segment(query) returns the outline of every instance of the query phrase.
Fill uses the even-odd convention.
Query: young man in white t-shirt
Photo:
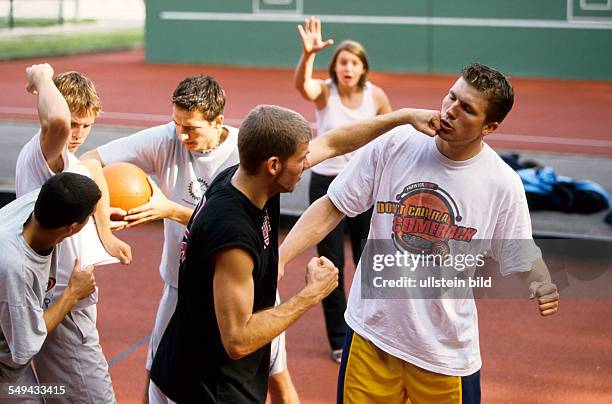
[[[93,83],[79,72],[65,72],[54,77],[53,68],[47,64],[38,64],[26,68],[27,90],[35,95],[41,128],[21,150],[16,163],[16,191],[17,197],[41,187],[43,183],[57,173],[69,171],[92,177],[102,191],[103,196],[94,213],[95,223],[89,220],[82,231],[64,240],[58,247],[58,274],[56,287],[47,293],[46,304],[51,304],[67,285],[76,259],[85,264],[117,262],[116,257],[125,264],[131,262],[131,251],[129,246],[111,234],[108,207],[108,195],[100,164],[92,160],[81,163],[74,155],[80,145],[85,141],[100,110],[100,102]],[[96,322],[96,304],[98,295],[97,291],[78,303],[47,340],[35,360],[37,373],[41,383],[56,383],[71,386],[72,403],[83,402],[115,403],[115,399],[107,363],[100,345]],[[64,402],[64,398],[49,397],[48,402]]]
[[[100,190],[90,178],[74,173],[62,173],[53,177],[40,188],[20,197],[0,210],[0,243],[3,247],[3,258],[0,262],[0,398],[10,398],[9,402],[44,402],[40,390],[34,389],[38,382],[31,365],[32,357],[38,353],[47,339],[65,319],[76,304],[96,291],[92,265],[82,269],[79,261],[73,262],[67,286],[50,307],[45,308],[45,293],[55,286],[58,255],[57,243],[83,230],[100,198]],[[74,393],[72,386],[63,383],[56,383],[58,397],[65,400]],[[31,387],[29,393],[36,393],[30,398],[22,391],[22,387]]]
[[[239,162],[237,143],[238,129],[224,124],[225,93],[220,84],[210,76],[190,76],[180,82],[173,94],[172,122],[144,130],[135,134],[116,140],[84,154],[81,159],[96,159],[103,165],[121,161],[133,163],[149,174],[157,177],[159,187],[151,181],[153,194],[149,202],[128,212],[124,219],[128,223],[128,227],[153,220],[164,219],[164,244],[159,270],[164,283],[164,287],[149,345],[146,368],[149,372],[158,345],[176,307],[180,250],[180,243],[194,209],[218,173]],[[295,403],[299,401],[287,367],[283,333],[273,342],[269,389],[274,402]],[[147,400],[148,384],[143,398]]]
[[[290,232],[280,249],[281,266],[324,237],[345,215],[354,216],[375,206],[368,239],[383,246],[381,251],[405,252],[414,257],[430,256],[450,257],[462,250],[485,255],[485,250],[500,263],[501,274],[519,273],[529,287],[532,297],[538,297],[539,311],[545,316],[556,313],[558,305],[558,294],[538,249],[533,245],[530,219],[524,191],[519,178],[482,139],[495,131],[513,105],[513,90],[503,75],[489,67],[474,64],[465,68],[442,102],[440,129],[435,137],[428,137],[409,126],[398,127],[362,149],[330,186],[328,193],[309,208]],[[480,357],[475,300],[407,295],[408,283],[398,296],[397,287],[377,290],[368,282],[380,274],[378,282],[388,273],[376,268],[373,255],[364,252],[353,281],[345,318],[349,327],[339,379],[338,402],[371,402],[402,403],[409,399],[416,403],[480,403]],[[422,260],[416,271],[426,270]]]

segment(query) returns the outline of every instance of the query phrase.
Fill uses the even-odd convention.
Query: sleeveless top
[[[376,109],[372,93],[372,86],[370,82],[366,82],[365,88],[363,90],[363,97],[361,105],[355,109],[349,108],[342,104],[337,87],[330,78],[324,82],[329,86],[329,94],[327,104],[324,109],[316,111],[317,134],[321,134],[345,124],[358,120],[361,120],[377,116]],[[320,175],[331,176],[337,176],[346,165],[355,152],[351,152],[344,155],[331,158],[324,161],[312,168],[312,171]]]

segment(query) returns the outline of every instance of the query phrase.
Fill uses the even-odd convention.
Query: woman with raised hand
[[[316,110],[317,133],[324,133],[341,125],[357,120],[364,119],[392,111],[389,101],[383,90],[366,80],[369,67],[365,50],[360,43],[350,40],[343,41],[335,50],[329,66],[329,78],[325,80],[316,79],[312,77],[316,53],[333,44],[333,39],[322,40],[321,23],[319,19],[313,17],[306,20],[303,26],[299,25],[298,30],[303,46],[303,53],[296,68],[294,78],[295,86],[303,98],[314,103]],[[323,305],[328,339],[332,349],[331,356],[335,362],[340,363],[346,330],[344,315],[346,308],[343,271],[344,263],[343,237],[346,223],[350,233],[353,261],[357,266],[364,243],[367,238],[372,210],[352,218],[347,218],[323,240],[317,246],[318,255],[328,257],[339,270],[339,284],[336,290],[323,300]],[[309,190],[310,203],[325,195],[330,184],[351,159],[351,153],[323,161],[311,170],[311,180]]]

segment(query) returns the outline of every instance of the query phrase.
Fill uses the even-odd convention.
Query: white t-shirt
[[[352,109],[345,106],[340,98],[337,87],[330,78],[325,82],[329,87],[329,93],[326,106],[321,110],[316,110],[317,135],[320,135],[331,130],[348,123],[373,117],[377,115],[376,107],[372,93],[372,86],[370,82],[366,82],[365,88],[363,90],[363,97],[361,105],[357,109]],[[312,171],[318,174],[328,176],[337,176],[350,160],[355,152],[351,152],[343,155],[330,158],[312,167]]]
[[[74,267],[75,259],[79,258],[81,265],[118,263],[118,260],[107,253],[100,241],[94,221],[90,218],[88,222],[80,232],[64,240],[56,246],[58,257],[57,285],[52,290],[48,292],[45,300],[47,305],[51,304],[55,299],[59,297],[67,285]],[[35,189],[39,189],[45,182],[55,174],[48,165],[44,156],[40,143],[40,131],[21,149],[16,165],[16,197],[20,196]],[[80,174],[91,178],[91,174],[87,168],[81,164],[75,156],[64,148],[62,155],[64,163],[64,171]],[[98,299],[98,288],[95,292],[87,298],[81,300],[74,306],[73,310],[81,309],[96,303]]]
[[[43,314],[43,302],[47,287],[55,282],[57,261],[55,250],[48,255],[39,255],[28,245],[23,236],[23,227],[33,210],[39,191],[35,190],[17,199],[0,210],[0,243],[3,249],[3,257],[0,261],[0,383],[16,381],[26,369],[31,359],[40,349],[47,335]]]
[[[485,240],[526,240],[533,247],[530,219],[524,191],[520,179],[488,145],[484,144],[481,153],[466,161],[452,161],[438,151],[435,140],[407,125],[395,129],[361,149],[329,187],[328,194],[333,204],[346,215],[352,217],[375,205],[368,240],[387,240],[388,244],[395,245],[393,240],[400,240],[404,250],[434,252],[426,249],[447,245],[451,253],[477,248],[479,254],[490,248],[490,255],[499,262],[502,274],[529,270],[533,261],[541,255],[536,247],[518,257],[511,249]],[[350,327],[388,353],[422,368],[441,374],[460,376],[470,375],[481,367],[476,307],[473,298],[457,299],[362,299],[362,271],[372,271],[373,266],[365,262],[362,254],[351,288],[345,319]]]
[[[179,139],[173,121],[167,124],[147,129],[127,137],[115,140],[98,148],[98,153],[105,165],[117,162],[130,162],[142,168],[147,174],[156,176],[161,190],[167,198],[183,206],[194,209],[208,187],[219,172],[238,163],[237,137],[238,129],[224,125],[229,133],[225,141],[216,149],[208,153],[197,152],[188,150]],[[178,288],[178,272],[181,241],[186,227],[180,223],[164,218],[164,243],[160,267],[160,273],[164,281],[174,287]]]

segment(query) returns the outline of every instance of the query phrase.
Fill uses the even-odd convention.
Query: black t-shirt
[[[229,182],[239,166],[233,166],[220,173],[206,192],[206,203],[197,207],[189,223],[183,240],[179,276],[177,307],[158,347],[151,370],[151,379],[171,399],[180,403],[264,403],[266,399],[270,354],[270,344],[238,360],[230,359],[222,344],[214,308],[213,285],[214,267],[212,263],[212,256],[220,250],[234,247],[243,248],[250,253],[254,261],[253,277],[254,287],[253,312],[274,306],[277,285],[279,205],[280,199],[278,194],[269,199],[263,210],[257,207]]]

